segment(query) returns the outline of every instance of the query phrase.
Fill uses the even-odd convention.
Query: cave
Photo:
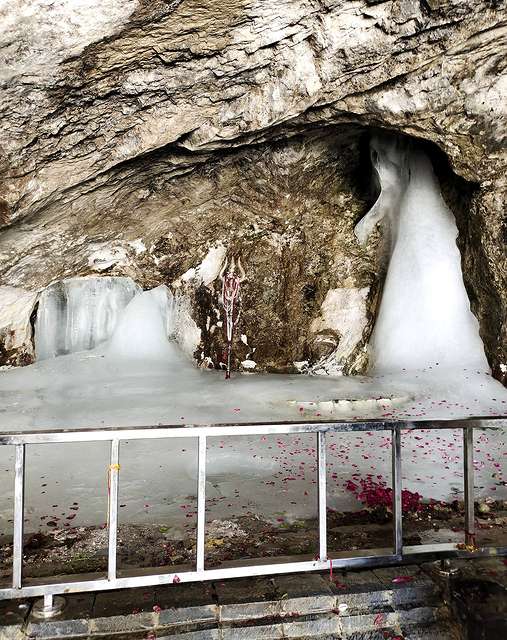
[[[38,336],[35,330],[40,293],[76,278],[105,278],[104,283],[128,278],[144,289],[164,284],[186,304],[185,349],[200,367],[224,368],[225,337],[222,329],[220,266],[230,256],[243,259],[247,281],[243,288],[240,327],[235,331],[232,368],[278,373],[365,374],[368,368],[367,344],[370,337],[386,269],[386,258],[380,230],[364,247],[358,245],[353,229],[378,197],[378,186],[373,183],[368,142],[380,129],[348,124],[285,131],[275,128],[266,141],[217,150],[204,156],[165,148],[124,164],[98,183],[68,189],[59,199],[5,227],[0,242],[11,250],[2,265],[12,316],[3,321],[3,365],[29,364],[36,357]],[[456,216],[465,282],[474,313],[481,319],[480,329],[490,364],[498,375],[503,373],[495,357],[501,326],[501,309],[491,312],[491,297],[484,293],[485,274],[471,257],[477,254],[470,220],[479,187],[454,173],[447,157],[435,144],[411,140],[430,157],[446,202]],[[115,314],[103,338],[110,337],[116,318]],[[93,339],[88,348],[101,342]]]
[[[431,559],[505,553],[507,359],[505,2],[445,0],[280,0],[228,0],[220,4],[207,0],[87,0],[83,3],[34,1],[28,8],[18,0],[0,12],[0,197],[0,563],[0,599],[19,597],[26,578],[39,580],[30,593],[49,597],[43,608],[58,616],[52,597],[66,590],[40,586],[56,565],[60,573],[107,572],[101,589],[122,587],[116,570],[157,567],[158,577],[144,585],[179,583],[178,562],[197,565],[189,580],[204,580],[204,556],[218,566],[235,559],[233,546],[255,559],[265,536],[268,557],[309,554],[304,570],[328,570],[335,606],[341,593],[333,569],[357,568],[363,560],[399,566],[406,556],[420,562],[417,546],[436,545]],[[377,551],[392,534],[393,555]]]
[[[494,48],[502,26],[494,3],[481,2],[470,12],[458,2],[363,2],[346,10],[331,0],[316,14],[298,2],[283,16],[273,7],[231,6],[219,17],[208,2],[158,2],[149,8],[134,1],[123,6],[115,2],[97,12],[92,33],[88,15],[70,7],[40,7],[40,13],[17,23],[15,7],[10,22],[16,35],[4,48],[1,186],[0,283],[5,301],[0,325],[2,364],[27,364],[33,359],[33,342],[25,318],[34,294],[58,280],[99,274],[132,278],[142,289],[164,284],[193,287],[191,316],[201,332],[201,344],[195,346],[196,361],[217,367],[223,348],[218,331],[210,335],[218,288],[187,276],[212,252],[245,253],[252,269],[241,315],[248,341],[255,321],[257,365],[259,371],[294,372],[305,361],[311,371],[340,342],[345,346],[334,370],[363,373],[368,365],[359,352],[370,332],[383,268],[373,244],[363,251],[354,244],[350,229],[372,203],[368,141],[371,131],[380,128],[417,139],[431,156],[445,196],[457,220],[465,283],[494,376],[503,381],[506,367],[505,236],[503,159],[501,51]],[[347,288],[347,301],[357,315],[357,335],[344,337],[348,327],[328,327],[318,312],[328,290]],[[237,340],[234,365],[239,370],[252,349]],[[276,279],[269,272],[265,249],[276,244]],[[322,219],[322,229],[309,228],[310,215]],[[338,244],[334,257],[325,256],[323,245]],[[34,36],[34,19],[41,25],[41,40]],[[336,260],[335,274],[324,262]]]
[[[485,294],[486,274],[473,259],[486,248],[475,244],[473,216],[481,187],[453,171],[449,157],[435,144],[391,129],[348,123],[323,126],[274,127],[263,139],[202,153],[164,147],[63,192],[3,228],[0,245],[10,248],[2,268],[11,285],[2,289],[9,303],[3,310],[12,327],[3,334],[5,371],[0,386],[6,398],[1,424],[79,426],[114,422],[128,426],[150,421],[155,424],[248,423],[277,420],[389,420],[500,417],[506,392],[491,374],[503,371],[495,359],[501,331],[500,314],[490,310],[491,297]],[[227,276],[236,288],[230,315],[227,310]]]

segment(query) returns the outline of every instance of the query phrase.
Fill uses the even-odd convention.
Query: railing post
[[[392,473],[393,503],[392,507],[393,513],[393,526],[394,548],[394,554],[401,558],[403,551],[402,518],[402,489],[401,466],[401,428],[399,424],[395,424],[392,428]]]
[[[465,545],[475,545],[475,527],[474,504],[474,479],[473,456],[473,426],[468,426],[463,428],[463,448],[464,470],[464,496],[465,518]]]
[[[326,475],[326,432],[317,432],[317,439],[318,476],[318,505],[319,527],[319,560],[324,563],[327,559],[327,498]]]
[[[198,437],[198,459],[197,514],[196,554],[196,571],[204,571],[205,539],[205,498],[206,476],[206,436],[202,435]]]
[[[15,446],[15,472],[14,495],[14,519],[13,542],[13,574],[12,579],[13,589],[22,589],[23,549],[24,515],[25,455],[25,444],[19,444]]]
[[[117,538],[118,516],[119,471],[120,470],[119,459],[119,440],[115,439],[111,441],[110,454],[110,463],[108,471],[108,580],[112,581],[116,579],[117,562]]]

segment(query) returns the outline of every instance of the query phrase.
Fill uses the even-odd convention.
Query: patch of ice
[[[35,346],[37,359],[41,360],[79,351],[92,349],[110,338],[116,326],[122,311],[140,289],[129,277],[95,277],[71,278],[53,283],[41,292],[35,327]]]
[[[2,338],[3,346],[7,351],[22,348],[29,352],[32,352],[32,345],[31,336],[32,330],[30,319],[38,294],[38,293],[15,287],[4,286],[0,286],[0,335]]]
[[[203,260],[196,270],[198,276],[204,285],[207,286],[217,278],[219,274],[226,255],[226,247],[221,243],[217,243],[215,246],[211,247]]]

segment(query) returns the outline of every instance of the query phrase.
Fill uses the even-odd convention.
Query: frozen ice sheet
[[[170,360],[164,361],[115,358],[99,350],[78,353],[38,362],[29,366],[0,372],[0,431],[66,427],[96,427],[102,425],[126,426],[130,425],[241,422],[337,418],[349,419],[398,418],[423,419],[505,415],[507,411],[507,390],[488,374],[472,371],[424,371],[374,377],[339,377],[266,374],[235,374],[227,382],[222,372],[196,369],[180,352],[176,344],[169,341]]]

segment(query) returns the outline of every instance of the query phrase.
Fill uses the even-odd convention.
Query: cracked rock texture
[[[240,332],[247,337],[237,362],[254,359],[258,367],[288,370],[302,359],[322,370],[363,371],[363,345],[369,333],[382,274],[375,241],[363,252],[353,243],[352,224],[370,205],[363,139],[367,127],[384,127],[434,143],[450,161],[440,177],[458,220],[466,283],[494,373],[501,378],[507,363],[507,292],[505,199],[507,187],[505,175],[507,9],[505,0],[399,0],[222,0],[190,0],[47,2],[36,0],[28,7],[20,1],[0,4],[0,222],[0,285],[35,292],[58,278],[101,272],[132,276],[143,286],[177,283],[190,294],[194,317],[202,332],[197,358],[216,366],[223,344],[216,317],[219,281],[180,278],[213,251],[242,256],[246,271]],[[2,319],[1,333],[20,321]],[[349,303],[348,323],[338,311]]]

